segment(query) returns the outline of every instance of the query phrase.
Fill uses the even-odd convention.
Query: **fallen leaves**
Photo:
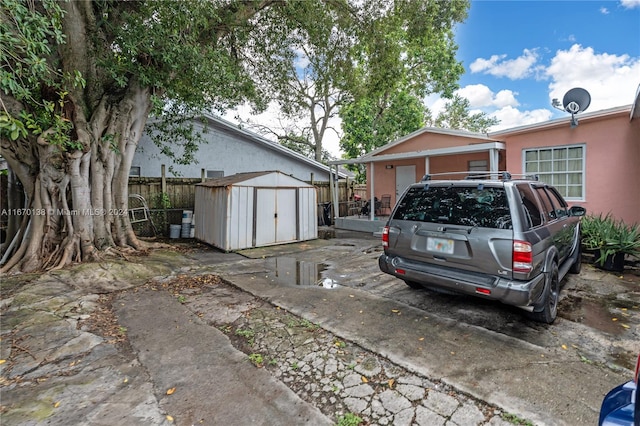
[[[176,387],[172,387],[174,388],[171,388],[166,391],[166,395],[171,395],[176,392]]]

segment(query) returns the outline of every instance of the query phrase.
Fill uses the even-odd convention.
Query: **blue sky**
[[[561,102],[565,92],[574,87],[582,87],[592,95],[588,112],[631,104],[640,82],[640,0],[628,1],[599,0],[581,1],[514,1],[472,0],[467,20],[456,28],[456,40],[459,46],[458,57],[465,67],[465,73],[460,80],[459,94],[468,98],[474,111],[482,111],[499,119],[501,123],[492,130],[539,122],[568,115],[551,107],[551,99],[558,98]],[[426,102],[435,111],[442,107],[443,101],[434,96]]]
[[[467,19],[456,27],[456,41],[459,47],[457,56],[466,70],[459,82],[459,94],[469,99],[472,112],[483,112],[500,120],[500,124],[489,130],[497,130],[541,122],[569,115],[550,106],[552,99],[557,98],[561,101],[567,91],[575,87],[582,87],[591,94],[591,103],[587,112],[631,104],[640,82],[640,0],[541,0],[531,1],[509,0],[472,0]],[[277,112],[272,108],[259,116],[251,116],[250,108],[246,107],[227,113],[226,118],[237,123],[236,116],[254,123],[274,124]],[[322,144],[333,156],[341,157],[338,146],[339,136],[328,131]],[[425,102],[435,115],[444,105],[444,100],[431,95]],[[339,129],[341,123],[336,119],[331,125]]]

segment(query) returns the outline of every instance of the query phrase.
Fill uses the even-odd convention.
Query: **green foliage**
[[[171,209],[171,201],[169,195],[165,192],[161,193],[156,193],[152,195],[151,200],[151,208],[160,209]]]
[[[15,140],[33,135],[50,144],[56,145],[63,151],[84,150],[83,144],[74,139],[73,124],[66,109],[70,89],[85,86],[86,82],[79,71],[65,72],[59,69],[58,64],[50,60],[57,47],[66,43],[66,38],[62,31],[64,12],[58,2],[51,0],[46,0],[36,3],[17,0],[5,0],[0,7],[2,15],[13,19],[0,19],[0,91],[12,97],[20,105],[18,114],[10,114],[11,107],[2,102],[3,109],[0,113],[0,136]]]
[[[249,360],[257,367],[262,367],[264,360],[262,355],[258,353],[253,353],[249,355]]]
[[[398,92],[390,96],[385,105],[381,105],[368,98],[362,98],[358,101],[343,107],[340,113],[344,135],[340,142],[340,146],[347,158],[355,158],[361,156],[394,140],[411,133],[424,125],[426,109],[419,99],[405,92]],[[357,173],[356,180],[361,183],[365,180],[364,167],[360,166],[355,170]]]
[[[289,61],[267,61],[260,76],[264,93],[272,93],[285,118],[296,123],[296,129],[274,130],[275,124],[269,128],[278,135],[281,143],[319,161],[325,158],[322,149],[322,140],[326,132],[332,130],[329,120],[338,114],[347,116],[354,133],[381,132],[375,139],[380,140],[404,124],[401,120],[393,122],[393,116],[398,112],[405,119],[409,113],[402,112],[402,107],[413,106],[413,102],[405,102],[407,96],[419,99],[430,93],[437,92],[449,95],[457,88],[457,79],[465,70],[455,57],[457,48],[452,29],[455,24],[465,19],[469,4],[467,0],[438,1],[420,0],[402,1],[380,0],[367,0],[348,2],[289,2],[286,9],[297,22],[297,30],[288,34],[282,41],[292,49],[287,56],[275,56]],[[376,145],[375,141],[354,142],[356,135],[347,135],[345,146],[356,144],[351,151],[365,151]],[[346,107],[364,110],[373,117],[376,126],[358,119],[359,112],[343,111]],[[384,113],[387,108],[397,108],[393,113]],[[401,106],[392,105],[399,97]],[[405,125],[412,127],[413,120]]]
[[[465,130],[472,132],[486,133],[490,127],[500,122],[494,117],[489,117],[482,113],[469,114],[470,103],[468,99],[455,95],[451,100],[446,103],[443,111],[433,120],[429,120],[428,125],[435,127]]]
[[[363,421],[363,419],[356,415],[352,413],[347,413],[343,416],[339,417],[338,421],[337,426],[356,426],[360,425]]]
[[[512,424],[516,425],[529,426],[533,426],[533,423],[527,420],[522,419],[516,415],[514,414],[507,413],[503,413],[501,417],[506,421]]]
[[[590,251],[597,251],[600,255],[596,262],[603,266],[608,256],[620,253],[640,257],[640,224],[627,225],[621,220],[614,219],[610,214],[588,215],[583,218],[581,223],[582,243],[584,249]]]
[[[251,346],[253,345],[255,337],[255,333],[253,330],[249,329],[237,329],[235,333],[236,335],[241,336],[247,339],[247,343]]]

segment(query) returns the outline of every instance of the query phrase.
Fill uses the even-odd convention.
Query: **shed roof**
[[[197,184],[197,186],[215,187],[226,187],[241,183],[252,184],[256,183],[254,180],[258,178],[273,174],[277,174],[279,178],[279,183],[287,183],[295,182],[299,187],[301,183],[305,186],[313,186],[291,176],[278,171],[258,171],[256,172],[245,172],[219,178],[211,179],[201,183]]]

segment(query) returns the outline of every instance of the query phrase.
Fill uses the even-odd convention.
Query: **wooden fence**
[[[139,235],[146,236],[156,234],[168,235],[169,224],[181,224],[183,210],[194,210],[195,202],[195,185],[204,181],[200,178],[135,177],[129,177],[130,208],[140,207],[138,199],[130,196],[135,194],[143,197],[151,213],[151,218],[155,226],[155,230],[148,223],[135,224],[134,228]],[[366,195],[366,185],[356,184],[352,181],[338,181],[338,195],[340,216],[346,216],[348,212],[347,202],[353,199],[354,195],[360,195],[364,199]],[[329,182],[312,182],[317,191],[318,213],[319,217],[325,205],[332,202],[331,197],[331,190]]]

